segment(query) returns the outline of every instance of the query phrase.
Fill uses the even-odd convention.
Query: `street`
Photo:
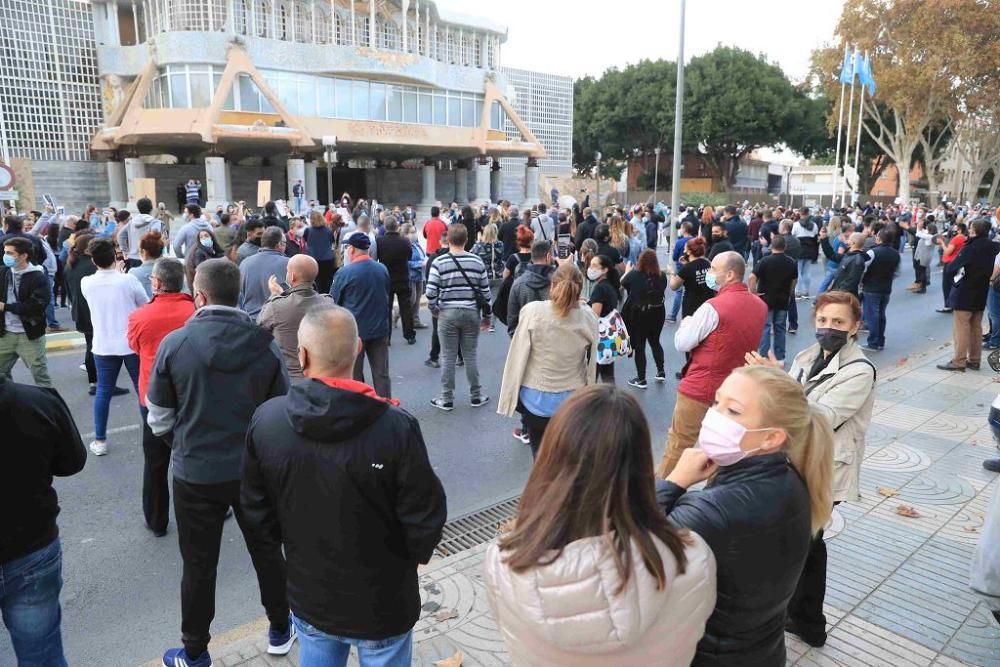
[[[136,665],[157,657],[166,648],[180,644],[179,588],[181,565],[173,520],[166,537],[157,539],[144,527],[140,501],[142,458],[137,401],[125,372],[117,384],[130,387],[129,395],[113,399],[109,431],[109,454],[101,459],[90,455],[84,470],[75,477],[55,481],[62,509],[59,523],[64,552],[63,636],[69,664]],[[431,330],[418,331],[418,344],[407,347],[399,329],[395,329],[390,364],[394,395],[420,422],[431,459],[448,495],[450,519],[518,494],[531,468],[530,450],[510,436],[517,421],[496,415],[496,400],[508,342],[504,327],[480,338],[479,359],[484,391],[493,398],[486,407],[470,408],[463,368],[458,369],[455,411],[444,414],[428,403],[440,390],[440,371],[424,366]],[[886,350],[869,356],[881,368],[889,368],[908,355],[950,342],[951,317],[933,312],[940,304],[940,272],[934,272],[929,292],[919,296],[904,291],[913,278],[908,252],[889,307]],[[216,635],[261,616],[256,580],[238,528],[233,520],[226,525],[218,576],[216,619],[212,631]],[[651,381],[647,390],[626,388],[639,399],[651,423],[655,461],[662,452],[676,388],[675,373],[683,361],[672,345],[674,326],[668,323],[661,338],[666,352],[669,382],[662,384]],[[92,398],[87,395],[86,377],[81,368],[83,349],[51,354],[48,362],[57,387],[70,406],[86,444],[93,440]],[[788,359],[814,341],[810,306],[800,300],[800,331],[788,337]],[[7,633],[0,633],[0,666],[15,662]],[[632,360],[617,363],[617,384],[622,387],[635,372]],[[28,373],[20,364],[13,373],[17,381],[31,382]],[[63,325],[71,325],[68,310],[57,313]],[[821,267],[814,268],[814,285],[821,279]],[[315,508],[317,522],[322,520],[323,508]],[[985,364],[983,374],[993,373]]]

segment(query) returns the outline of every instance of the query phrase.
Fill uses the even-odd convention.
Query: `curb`
[[[63,332],[50,334],[46,334],[45,339],[45,346],[47,352],[63,351],[85,346],[85,337],[80,333],[73,330],[68,332]]]

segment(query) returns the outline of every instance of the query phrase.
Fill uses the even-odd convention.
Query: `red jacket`
[[[166,335],[181,327],[195,311],[193,297],[185,293],[161,293],[155,295],[150,302],[130,314],[127,333],[129,346],[139,357],[140,364],[139,379],[139,398],[141,406],[145,406],[146,393],[151,371],[161,342]]]
[[[423,228],[423,234],[427,241],[426,247],[428,255],[432,254],[442,247],[442,237],[447,233],[447,225],[438,217],[434,217],[426,221]]]
[[[719,325],[692,352],[686,374],[679,384],[678,391],[689,398],[710,405],[715,399],[715,392],[734,369],[745,365],[745,353],[758,348],[767,314],[767,307],[757,295],[749,293],[747,286],[742,282],[722,287],[717,296],[707,301],[716,311],[719,317]]]

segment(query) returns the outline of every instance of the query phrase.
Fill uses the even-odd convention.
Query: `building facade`
[[[308,198],[325,201],[344,192],[392,204],[414,204],[427,209],[434,201],[495,202],[502,192],[518,203],[537,201],[540,168],[568,166],[572,127],[572,82],[558,76],[546,85],[564,99],[533,103],[530,84],[522,96],[514,93],[523,74],[531,81],[544,76],[514,70],[509,79],[499,63],[507,29],[488,20],[440,10],[429,0],[92,0],[90,4],[64,0],[0,0],[4,32],[15,32],[7,16],[40,9],[55,16],[53,25],[71,20],[82,54],[72,63],[63,39],[38,51],[37,25],[19,29],[26,57],[40,61],[42,84],[79,94],[85,101],[57,94],[54,107],[34,110],[51,128],[49,143],[29,140],[34,152],[12,142],[5,158],[30,157],[35,181],[55,161],[100,169],[107,199],[114,205],[133,205],[138,191],[148,192],[153,179],[156,199],[174,206],[177,186],[193,176],[204,182],[210,207],[238,200],[256,204],[259,181],[271,181],[270,198],[286,198],[294,183],[302,181]],[[0,86],[23,87],[32,65],[4,58]],[[6,127],[31,127],[31,121],[10,114],[5,98],[1,116]],[[82,199],[102,201],[100,188]],[[55,191],[56,200],[72,198]],[[519,110],[511,100],[527,102]]]

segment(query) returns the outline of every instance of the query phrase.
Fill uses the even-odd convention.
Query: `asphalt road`
[[[64,552],[63,635],[69,664],[136,665],[158,657],[165,648],[179,645],[179,588],[181,565],[173,522],[166,537],[156,539],[144,527],[140,501],[142,466],[138,409],[135,393],[113,399],[109,428],[109,454],[102,458],[90,456],[82,473],[56,482],[62,510],[59,520]],[[496,415],[496,401],[509,338],[500,330],[481,336],[479,358],[484,391],[494,398],[485,408],[470,408],[464,373],[458,375],[455,411],[443,414],[428,403],[440,389],[440,371],[425,367],[430,330],[418,331],[418,345],[408,347],[396,329],[390,360],[394,396],[419,419],[431,460],[447,491],[450,517],[457,517],[519,493],[530,471],[530,450],[510,436],[516,421]],[[906,260],[888,309],[887,349],[870,357],[880,368],[894,365],[907,355],[950,340],[951,318],[934,312],[940,305],[940,273],[935,273],[931,289],[924,295],[909,294],[904,289],[912,280],[912,269]],[[235,522],[227,522],[218,576],[217,609],[213,632],[217,635],[263,615],[252,566]],[[651,381],[648,390],[632,389],[650,418],[655,461],[663,449],[677,384],[672,374],[682,366],[682,356],[672,348],[673,325],[668,324],[661,339],[666,350],[669,381],[663,385]],[[86,443],[93,438],[92,399],[87,395],[81,350],[52,354],[48,362],[57,386],[71,408]],[[809,307],[800,301],[801,330],[788,338],[788,359],[814,341]],[[0,666],[14,665],[13,653],[6,632],[0,632]],[[631,359],[617,363],[616,374],[620,387],[635,373]],[[26,369],[18,365],[14,379],[31,382]],[[118,385],[131,387],[123,371]],[[69,323],[68,311],[59,311],[62,322]],[[821,268],[815,267],[814,284],[818,285]]]

